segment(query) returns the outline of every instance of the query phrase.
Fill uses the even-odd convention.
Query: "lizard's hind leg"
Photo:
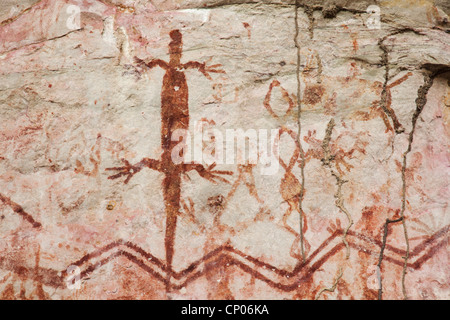
[[[144,168],[147,167],[154,170],[161,171],[160,165],[160,161],[148,158],[144,158],[139,162],[132,166],[128,160],[122,159],[124,166],[107,168],[104,170],[111,171],[117,171],[119,172],[107,178],[112,180],[119,178],[123,176],[126,176],[124,183],[127,184],[133,176]]]

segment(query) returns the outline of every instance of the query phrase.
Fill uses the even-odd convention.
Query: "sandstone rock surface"
[[[102,0],[5,0],[0,6],[0,285],[1,299],[381,299],[450,299],[449,216],[450,56],[449,7],[446,1],[386,1]],[[256,163],[246,163],[236,155],[230,162],[186,164],[181,170],[163,160],[171,145],[165,140],[175,129],[185,126],[192,137],[216,129],[215,140],[194,141],[192,147],[209,148],[230,130],[275,133],[279,155],[274,173],[266,174],[261,148]]]

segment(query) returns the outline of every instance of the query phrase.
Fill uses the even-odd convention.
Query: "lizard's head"
[[[180,31],[178,30],[173,30],[170,32],[170,36],[172,40],[169,45],[169,54],[181,55],[182,51],[182,35]]]

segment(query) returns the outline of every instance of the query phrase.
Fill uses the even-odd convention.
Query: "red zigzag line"
[[[192,263],[182,271],[172,273],[174,279],[179,280],[186,278],[182,283],[177,285],[171,284],[171,287],[175,289],[184,287],[189,283],[221,266],[229,267],[236,266],[247,273],[275,288],[285,291],[295,290],[301,282],[308,278],[329,259],[345,246],[341,242],[332,248],[321,258],[309,267],[307,267],[322,250],[338,236],[342,234],[342,230],[337,230],[314,251],[303,264],[298,263],[292,271],[281,269],[261,261],[227,245],[219,247]],[[83,257],[72,265],[80,267],[88,261],[100,256],[108,251],[124,246],[125,247],[94,264],[89,265],[80,275],[82,279],[98,268],[118,257],[123,256],[163,283],[167,282],[166,277],[153,269],[147,263],[151,264],[165,273],[169,270],[162,261],[133,243],[122,240],[119,240]],[[450,226],[446,226],[418,245],[411,252],[411,257],[417,256],[435,241],[447,233]],[[443,246],[449,241],[445,238],[427,251],[413,263],[408,263],[408,267],[416,269],[429,259]],[[286,284],[273,281],[262,273],[239,260],[240,258],[270,273],[283,277],[288,281],[294,283]],[[355,232],[349,232],[348,235],[377,246],[381,246],[382,242]],[[353,243],[349,243],[352,248],[369,255],[377,254],[377,250],[371,250]],[[386,256],[384,260],[402,267],[405,261]],[[386,249],[401,255],[406,251],[390,246],[386,246]],[[201,270],[194,272],[203,262],[205,264]],[[128,252],[128,248],[132,250],[135,254]],[[136,254],[141,255],[144,259],[139,258]]]
[[[226,245],[219,247],[193,263],[185,269],[179,272],[175,272],[174,278],[179,280],[186,277],[182,283],[169,285],[173,289],[181,288],[204,275],[211,273],[221,266],[226,268],[235,266],[272,287],[285,291],[295,290],[302,282],[310,278],[314,272],[320,268],[327,260],[344,248],[344,244],[340,242],[333,247],[312,265],[308,266],[316,256],[338,236],[342,234],[342,230],[337,230],[316,249],[308,258],[304,265],[299,264],[291,271],[279,269],[255,258],[247,256],[238,250]],[[84,278],[96,269],[121,256],[134,263],[162,283],[166,282],[166,277],[153,269],[154,266],[165,273],[167,268],[160,260],[133,243],[119,240],[81,258],[73,265],[80,266],[116,247],[120,249],[95,264],[91,264],[81,273],[80,277]],[[0,256],[0,269],[5,269],[55,288],[64,287],[67,273],[65,271],[61,272],[57,270],[38,267],[32,267],[18,266],[15,261]],[[447,234],[450,226],[446,226],[411,250],[411,256],[417,256],[428,247],[429,249],[413,263],[407,265],[412,268],[418,269],[440,249],[448,243],[448,236],[433,246],[429,247],[435,241]],[[353,232],[348,235],[377,246],[373,251],[352,243],[348,244],[353,248],[368,255],[377,255],[380,242],[363,235]],[[267,276],[237,259],[245,259],[248,263],[252,263],[266,272],[283,277],[282,281],[273,281]],[[385,256],[384,260],[402,267],[404,261]],[[204,261],[203,268],[197,272],[193,271]],[[391,248],[394,253],[402,253],[403,251],[396,248]],[[133,250],[132,254],[126,250]],[[152,266],[145,264],[150,262]],[[238,256],[233,258],[232,254]],[[283,280],[289,282],[284,284]]]

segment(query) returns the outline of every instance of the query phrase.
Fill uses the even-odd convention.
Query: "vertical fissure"
[[[406,291],[405,280],[407,271],[407,267],[410,251],[408,232],[406,224],[405,214],[406,204],[406,173],[407,157],[411,150],[416,126],[416,122],[422,111],[427,102],[427,96],[428,92],[432,85],[434,80],[434,75],[426,73],[424,76],[424,82],[422,86],[418,89],[417,97],[415,101],[416,105],[416,109],[413,115],[412,120],[412,127],[409,136],[408,148],[403,155],[402,173],[402,202],[400,214],[400,218],[402,219],[402,223],[404,235],[406,246],[406,253],[404,257],[403,256],[404,262],[402,273],[402,292],[405,300],[408,299]]]
[[[304,218],[302,202],[303,202],[305,179],[304,172],[305,162],[305,158],[304,151],[301,144],[301,115],[302,111],[301,100],[301,81],[300,77],[301,61],[301,47],[298,39],[300,30],[298,17],[299,0],[296,0],[294,5],[295,15],[295,32],[294,41],[296,49],[297,59],[296,73],[297,87],[296,93],[297,97],[297,123],[298,129],[297,136],[297,140],[300,150],[300,156],[301,164],[300,162],[301,176],[301,186],[299,198],[300,227],[300,244],[302,260],[303,264],[305,261],[304,241],[303,226],[303,220]]]

